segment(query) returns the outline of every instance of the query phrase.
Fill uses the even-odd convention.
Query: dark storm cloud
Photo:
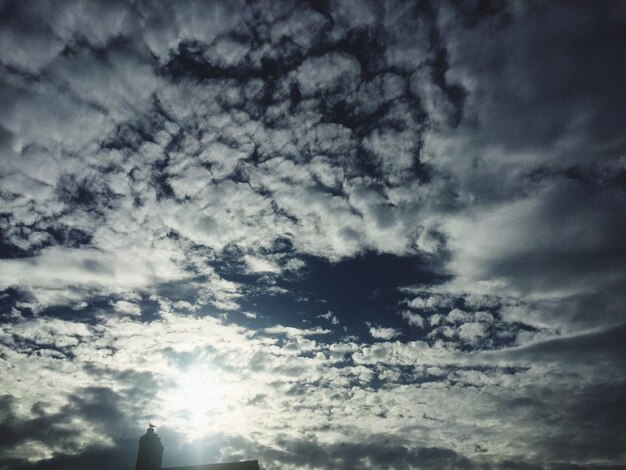
[[[593,362],[603,357],[615,360],[614,367],[626,367],[626,362],[621,360],[626,352],[626,325],[621,325],[601,332],[592,332],[564,338],[560,337],[529,345],[509,351],[512,357],[518,356],[524,358],[547,361],[554,357],[565,356],[568,362],[572,361]]]
[[[2,465],[8,468],[55,468],[132,465],[135,438],[152,408],[161,411],[166,438],[202,446],[209,434],[216,444],[205,452],[207,460],[258,456],[268,468],[351,468],[355,460],[365,468],[530,468],[623,463],[624,307],[626,231],[624,108],[626,10],[621,2],[580,3],[341,1],[316,2],[18,1],[0,1],[0,354],[3,377]]]
[[[480,135],[511,148],[535,148],[541,152],[554,151],[559,152],[560,160],[549,162],[566,166],[579,159],[588,162],[590,157],[609,158],[619,156],[625,144],[620,137],[620,122],[624,112],[619,104],[624,98],[624,91],[619,85],[626,75],[623,50],[618,46],[625,40],[623,26],[624,4],[602,1],[593,12],[587,11],[583,2],[574,2],[564,9],[562,4],[554,4],[547,8],[541,8],[537,5],[517,5],[524,13],[524,21],[506,22],[506,28],[491,27],[502,33],[500,41],[481,42],[480,53],[476,41],[480,41],[478,30],[458,30],[461,34],[453,33],[449,39],[455,52],[458,66],[479,80],[481,90],[488,91],[486,96],[480,97],[488,102],[482,105]],[[568,142],[567,136],[574,130],[582,132],[580,138],[603,146],[576,147],[575,139]],[[502,60],[505,54],[509,55],[508,60]]]
[[[562,420],[565,427],[561,433],[541,442],[537,442],[538,447],[543,448],[546,454],[556,461],[563,461],[569,459],[574,459],[580,461],[591,461],[595,459],[621,459],[622,450],[626,444],[626,440],[623,436],[621,425],[626,415],[626,400],[623,392],[624,382],[608,385],[596,385],[575,394],[568,402],[572,404],[567,406],[554,418]],[[574,445],[565,452],[564,447]],[[590,433],[585,429],[594,429]]]
[[[436,469],[455,468],[472,468],[472,462],[448,449],[434,448],[413,448],[401,444],[397,436],[372,436],[368,442],[358,443],[343,443],[327,446],[319,444],[313,440],[289,441],[277,441],[278,445],[289,450],[286,452],[267,455],[267,459],[271,461],[275,459],[279,462],[291,463],[296,466],[303,466],[313,461],[322,468],[331,468],[348,469],[357,467],[389,469],[400,468],[411,468],[419,466]]]
[[[624,141],[618,128],[625,116],[618,97],[624,93],[618,85],[625,78],[624,55],[617,45],[622,42],[624,6],[602,1],[594,12],[585,11],[583,4],[573,4],[564,9],[558,3],[544,9],[533,5],[518,5],[509,11],[522,14],[523,21],[509,21],[465,29],[452,29],[447,37],[453,64],[450,73],[461,81],[468,80],[467,117],[452,138],[464,143],[462,148],[447,147],[452,153],[459,151],[458,164],[447,167],[456,175],[457,191],[475,201],[480,201],[472,223],[459,225],[452,237],[467,240],[466,248],[456,244],[458,272],[472,271],[471,280],[490,278],[508,283],[513,292],[536,295],[543,290],[546,297],[572,295],[567,308],[581,310],[573,306],[575,297],[589,305],[598,294],[606,305],[601,315],[594,315],[588,309],[585,320],[580,315],[577,320],[598,326],[605,322],[620,323],[625,319],[612,305],[619,302],[623,288],[623,239],[626,223],[621,216],[624,212],[624,195],[619,180],[623,170]],[[502,40],[484,42],[485,31],[497,32]],[[467,172],[463,160],[479,166],[479,172]],[[484,239],[484,252],[475,257],[469,252],[478,252],[479,239]],[[494,184],[484,184],[489,177],[494,177]],[[438,143],[448,145],[451,141],[446,138]]]
[[[501,469],[532,470],[544,467],[521,461],[510,461],[496,462],[484,457],[468,459],[446,448],[412,446],[400,436],[386,435],[371,435],[366,441],[359,443],[348,443],[326,444],[318,442],[313,438],[309,439],[287,440],[283,438],[278,439],[274,448],[259,446],[252,442],[239,439],[214,436],[212,445],[217,449],[223,448],[232,449],[225,460],[235,460],[256,454],[268,468],[290,466],[297,468],[307,467],[313,461],[316,468],[334,468],[338,469],[369,468],[391,469],[405,468],[453,469],[457,468],[478,469]],[[188,449],[178,449],[174,452],[180,453],[180,458],[185,459],[185,453],[192,453],[195,444],[191,444]],[[608,469],[617,467],[598,465],[592,465],[584,468],[597,468]],[[206,449],[206,445],[200,444],[196,452],[202,452],[201,448]],[[562,468],[562,464],[551,464],[551,468]],[[173,462],[177,457],[169,457]]]
[[[58,412],[51,414],[45,410],[50,405],[44,401],[36,403],[31,409],[30,418],[22,419],[17,416],[14,409],[16,405],[15,400],[12,396],[8,395],[3,396],[1,402],[2,423],[0,431],[3,453],[12,448],[20,445],[33,446],[42,445],[56,449],[59,454],[71,454],[76,449],[81,447],[81,442],[86,431],[82,426],[77,426],[75,422],[87,423],[96,435],[101,430],[106,430],[121,442],[132,437],[123,434],[128,427],[125,414],[118,409],[118,402],[129,397],[122,397],[107,388],[87,388],[78,391],[77,395],[69,395],[68,404],[61,408]],[[19,465],[19,461],[0,461],[0,467],[5,468],[12,468]],[[117,430],[122,430],[122,436],[117,435]]]

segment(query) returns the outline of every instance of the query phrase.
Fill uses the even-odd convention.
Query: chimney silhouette
[[[163,453],[163,446],[159,437],[154,431],[155,427],[154,425],[150,424],[145,435],[141,436],[139,440],[139,448],[135,470],[161,470],[162,457]]]

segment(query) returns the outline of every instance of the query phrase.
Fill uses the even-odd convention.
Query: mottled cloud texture
[[[0,6],[0,469],[133,468],[137,440],[150,419],[159,425],[167,466],[257,458],[265,469],[412,468],[615,468],[626,464],[626,136],[626,2],[620,1],[569,2],[431,1],[28,1],[4,0]]]

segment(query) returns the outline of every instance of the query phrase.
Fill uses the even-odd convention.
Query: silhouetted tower
[[[155,427],[151,424],[150,424],[145,435],[141,436],[139,440],[139,448],[135,470],[161,470],[162,457],[163,453],[163,446],[159,437],[154,431]]]

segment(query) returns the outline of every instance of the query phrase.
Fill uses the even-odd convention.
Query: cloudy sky
[[[164,465],[259,459],[265,469],[625,468],[626,456],[626,1],[379,1],[68,1],[4,0],[0,10],[0,469],[132,469],[139,437],[152,420],[165,446]]]

